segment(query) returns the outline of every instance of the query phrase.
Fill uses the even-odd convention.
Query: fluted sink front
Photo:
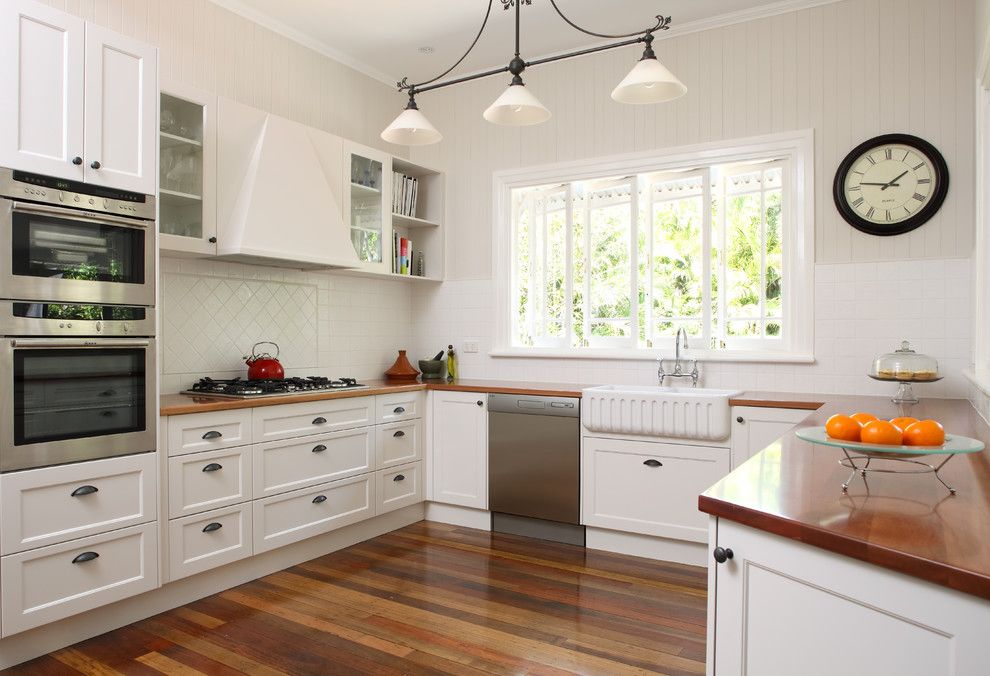
[[[723,440],[729,437],[731,428],[729,399],[741,393],[735,390],[728,390],[682,387],[624,386],[607,385],[584,389],[581,406],[584,428],[591,432],[705,440]]]

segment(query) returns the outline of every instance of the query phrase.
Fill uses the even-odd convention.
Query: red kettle
[[[260,380],[269,379],[280,380],[284,378],[284,369],[278,360],[279,348],[277,344],[265,341],[257,343],[252,347],[252,353],[250,357],[244,357],[246,363],[248,367],[248,380]],[[274,357],[267,352],[258,353],[258,346],[266,344],[271,345],[275,347],[276,352]]]

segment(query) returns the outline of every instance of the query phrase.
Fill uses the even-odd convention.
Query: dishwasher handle
[[[524,395],[498,394],[488,394],[488,410],[492,413],[512,413],[528,415],[539,415],[559,417],[580,417],[580,398]]]

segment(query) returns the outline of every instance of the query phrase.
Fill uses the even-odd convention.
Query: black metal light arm
[[[669,29],[672,17],[656,15],[657,23],[648,29],[626,34],[603,34],[587,30],[577,25],[562,13],[555,0],[549,0],[558,15],[570,26],[581,32],[592,36],[610,39],[631,38],[618,42],[524,62],[520,57],[520,9],[522,4],[531,4],[531,0],[501,0],[504,10],[515,5],[515,56],[510,65],[473,74],[434,84],[454,70],[473,50],[485,29],[490,16],[493,0],[489,0],[489,4],[481,28],[466,52],[449,69],[429,80],[415,84],[408,84],[406,77],[396,84],[400,91],[407,90],[411,100],[417,94],[512,71],[515,80],[521,81],[519,75],[528,67],[567,59],[640,43],[646,43],[646,57],[653,57],[652,46],[655,31]]]

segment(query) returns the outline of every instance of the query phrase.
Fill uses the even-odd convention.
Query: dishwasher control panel
[[[567,417],[580,417],[580,399],[576,398],[501,394],[489,394],[488,408],[490,412],[513,413]]]

